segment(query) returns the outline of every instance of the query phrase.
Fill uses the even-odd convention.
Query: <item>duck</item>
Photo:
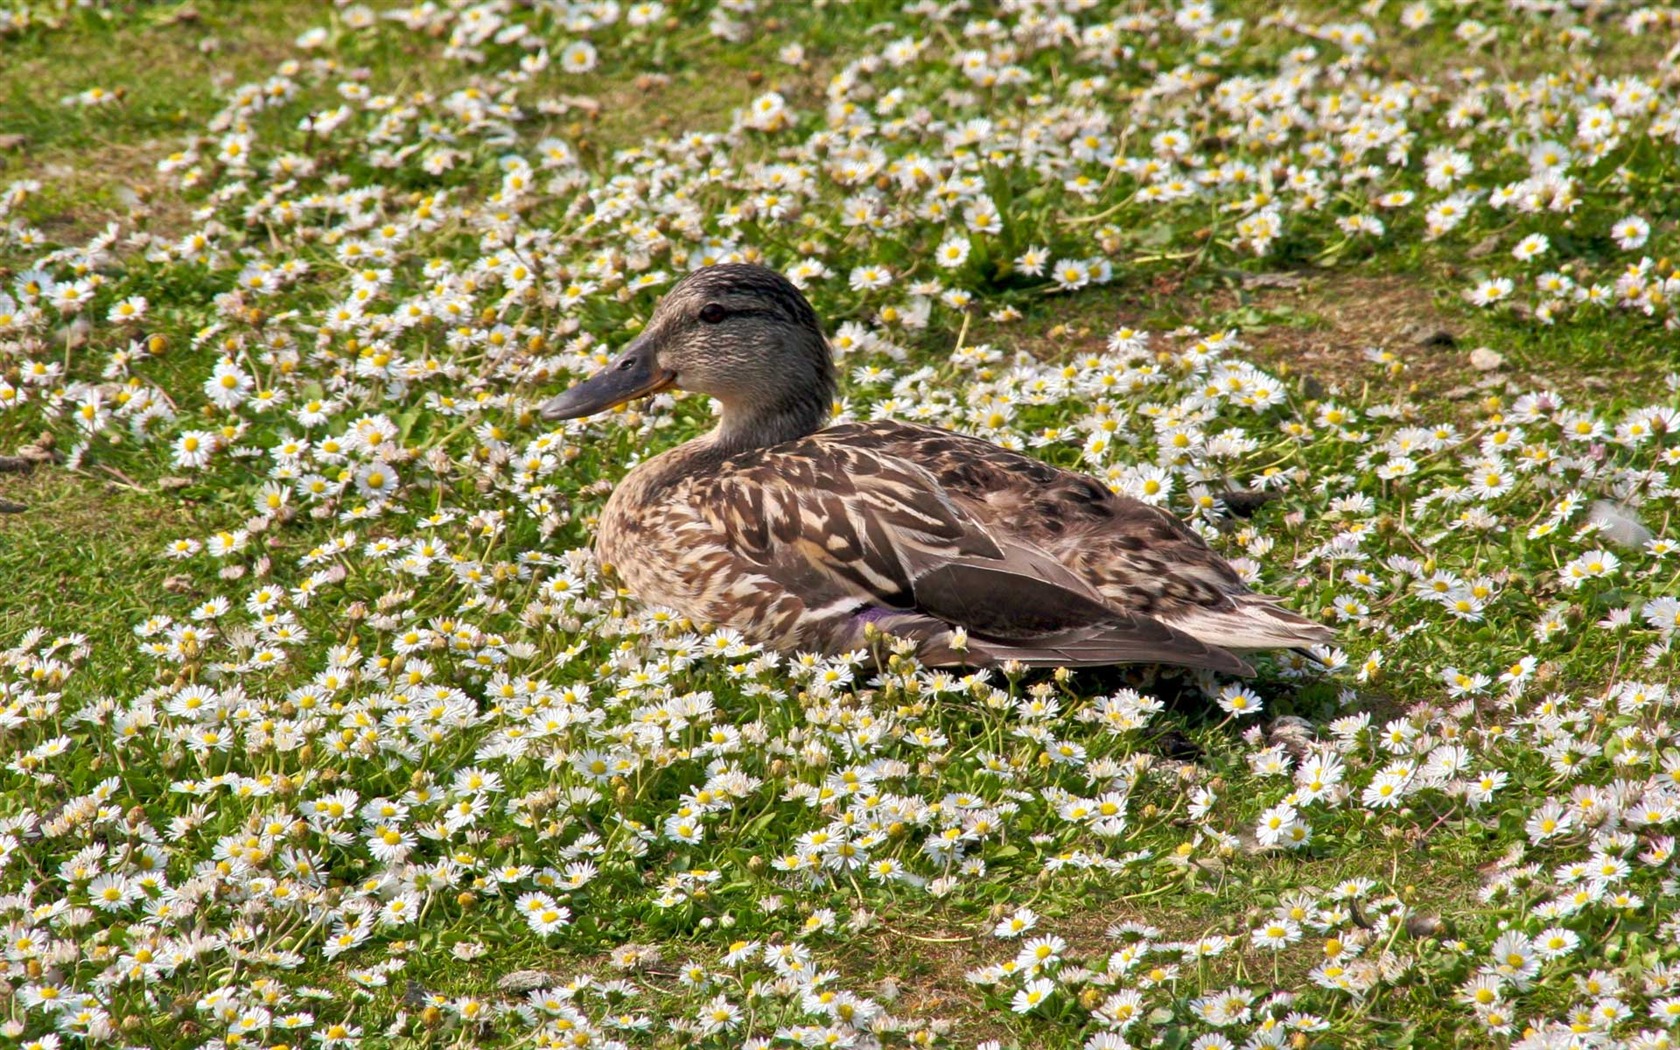
[[[643,604],[670,609],[695,624],[734,629],[745,641],[782,653],[846,654],[869,649],[885,635],[910,645],[925,668],[1076,667],[1147,664],[1247,676],[1254,670],[1241,653],[1327,644],[1332,632],[1251,589],[1200,535],[1167,511],[1115,492],[1094,478],[959,432],[894,420],[831,423],[839,381],[819,317],[801,290],[775,269],[751,263],[724,263],[695,270],[668,289],[639,333],[602,370],[539,406],[548,422],[580,419],[671,388],[715,399],[719,418],[710,432],[638,463],[616,486],[598,516],[594,552]]]

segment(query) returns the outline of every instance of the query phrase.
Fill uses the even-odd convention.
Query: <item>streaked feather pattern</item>
[[[696,620],[735,627],[749,639],[781,650],[843,651],[863,646],[867,625],[919,641],[921,658],[930,665],[987,665],[1013,659],[1041,667],[1143,662],[1250,673],[1233,649],[1296,647],[1327,642],[1331,633],[1247,589],[1229,565],[1172,515],[1113,493],[1094,479],[949,431],[886,421],[836,425],[793,440],[724,455],[705,438],[639,465],[616,489],[602,515],[597,549],[645,602],[676,608]],[[966,650],[952,648],[953,627],[968,634]]]

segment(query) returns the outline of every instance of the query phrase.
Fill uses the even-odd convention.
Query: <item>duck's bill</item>
[[[632,351],[625,354],[592,377],[544,403],[539,410],[543,419],[553,421],[576,419],[595,414],[637,398],[653,394],[672,386],[677,373],[657,367],[652,354]]]

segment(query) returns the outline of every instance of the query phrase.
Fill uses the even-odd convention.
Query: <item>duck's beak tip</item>
[[[554,397],[543,403],[538,409],[537,413],[542,420],[549,422],[561,421],[576,417],[568,414],[560,396]]]
[[[633,356],[628,353],[595,375],[543,403],[537,412],[544,421],[553,422],[586,417],[632,400],[664,390],[675,383],[676,373],[653,365],[646,354]]]

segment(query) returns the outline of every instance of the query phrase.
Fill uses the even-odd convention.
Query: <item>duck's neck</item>
[[[782,444],[817,432],[827,425],[835,398],[835,379],[832,368],[824,368],[813,375],[810,382],[765,390],[748,385],[728,393],[712,392],[722,409],[722,416],[706,442],[723,455],[732,455]]]
[[[832,385],[823,382],[805,390],[769,399],[748,390],[737,396],[719,399],[723,409],[721,420],[709,438],[712,447],[725,456],[793,441],[815,432],[827,424],[831,414],[834,394]]]
[[[687,478],[715,471],[726,459],[737,454],[775,446],[813,434],[827,424],[832,413],[834,391],[831,374],[803,394],[770,401],[743,396],[718,398],[723,408],[721,421],[711,432],[643,462],[633,470],[615,492],[612,501],[652,502],[660,491]]]

